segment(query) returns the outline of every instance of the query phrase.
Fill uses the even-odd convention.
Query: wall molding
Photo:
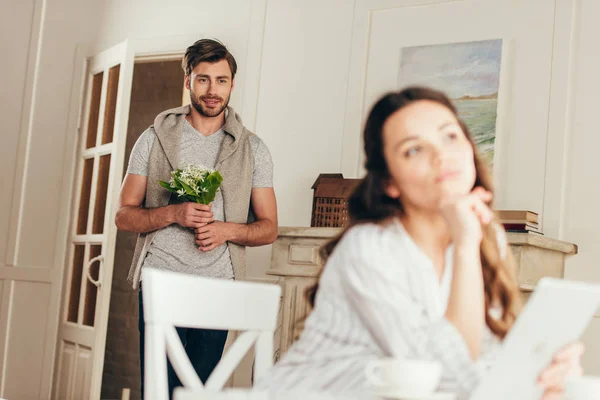
[[[566,189],[568,185],[567,180],[569,143],[573,124],[574,88],[573,82],[576,78],[574,74],[575,49],[576,37],[578,30],[579,0],[555,0],[555,12],[552,56],[548,122],[548,129],[542,214],[542,227],[546,235],[559,239],[563,239]]]
[[[53,270],[47,266],[39,267],[24,267],[0,265],[0,280],[7,281],[15,281],[32,282],[53,284],[55,280]]]
[[[7,359],[8,352],[7,351],[9,345],[11,317],[12,304],[14,289],[14,281],[8,280],[0,283],[2,287],[0,310],[0,396],[5,396],[5,383]]]
[[[447,3],[461,3],[469,0],[355,0],[354,11],[354,21],[351,36],[351,48],[349,60],[348,81],[347,90],[345,96],[345,114],[343,128],[340,170],[346,178],[358,177],[362,175],[362,154],[361,137],[364,114],[364,98],[366,86],[367,62],[367,57],[369,50],[369,38],[371,27],[372,12],[384,10],[426,6]]]
[[[33,123],[35,113],[37,80],[39,75],[39,67],[43,41],[42,34],[44,27],[46,6],[47,0],[35,0],[27,63],[27,69],[21,113],[19,135],[17,150],[17,159],[15,167],[13,196],[10,207],[10,215],[7,248],[5,263],[14,267],[18,261],[19,244],[23,209],[24,195],[27,183],[27,170]]]
[[[247,51],[245,56],[246,62],[243,86],[243,92],[241,102],[240,113],[243,117],[244,125],[250,130],[254,132],[256,129],[256,123],[259,100],[261,71],[262,65],[264,37],[266,21],[267,4],[267,0],[252,0],[251,5],[247,47]]]

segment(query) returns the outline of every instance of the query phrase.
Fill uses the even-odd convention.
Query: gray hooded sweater
[[[251,219],[250,200],[252,187],[253,157],[250,138],[254,135],[242,125],[241,117],[229,106],[223,131],[227,134],[222,143],[215,168],[221,173],[224,178],[220,189],[223,197],[225,222],[246,223]],[[180,146],[185,117],[190,111],[190,105],[161,112],[156,118],[153,127],[156,133],[157,140],[155,140],[150,153],[146,195],[143,206],[147,208],[165,207],[169,204],[171,193],[158,184],[159,180],[168,181],[171,177],[170,173],[178,167]],[[143,262],[154,237],[158,231],[139,233],[128,278],[134,289],[138,289]],[[234,278],[240,280],[244,279],[246,270],[245,247],[229,241],[228,245],[234,273]]]

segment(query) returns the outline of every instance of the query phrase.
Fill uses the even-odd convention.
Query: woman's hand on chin
[[[477,187],[465,196],[446,203],[442,205],[442,212],[449,225],[451,234],[455,247],[463,247],[463,246],[479,248],[482,238],[482,225],[487,225],[493,218],[493,212],[488,205],[493,196],[492,193],[481,187]]]

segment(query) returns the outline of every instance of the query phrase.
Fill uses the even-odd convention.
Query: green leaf
[[[173,187],[171,186],[171,182],[159,181],[160,185],[171,192],[178,194],[178,197],[189,201],[204,204],[208,204],[214,201],[217,192],[223,180],[223,178],[217,170],[211,174],[207,173],[204,176],[204,181],[197,184],[201,192],[198,194],[187,184],[180,179],[182,169],[178,169],[171,172],[171,176],[173,177]],[[178,191],[182,190],[186,193],[183,195],[179,195]],[[202,191],[203,188],[207,191]]]
[[[179,177],[175,176],[174,175],[174,180],[184,189],[187,195],[196,196],[196,194],[192,189],[192,188],[182,181],[181,180]]]
[[[176,192],[177,190],[176,188],[172,188],[169,182],[161,181],[159,181],[159,184],[163,187],[171,192]]]
[[[204,204],[208,204],[215,200],[216,193],[220,186],[223,180],[223,178],[219,172],[215,171],[207,176],[204,183],[203,187],[209,191],[203,193]]]

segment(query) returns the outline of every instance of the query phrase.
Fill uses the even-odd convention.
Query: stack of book
[[[506,231],[509,232],[519,232],[523,233],[532,232],[542,234],[539,228],[538,214],[534,212],[526,210],[496,210],[497,214]]]

